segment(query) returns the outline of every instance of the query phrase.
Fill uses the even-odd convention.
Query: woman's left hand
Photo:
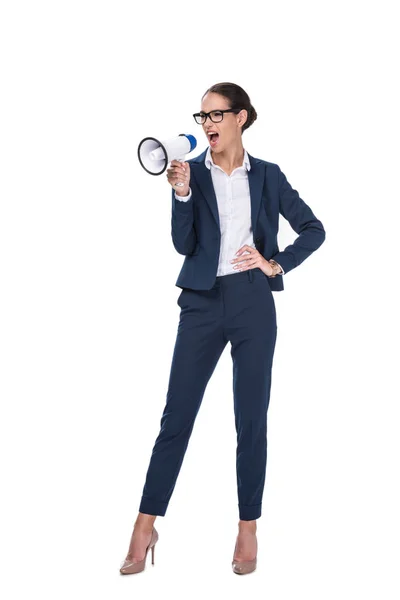
[[[243,245],[237,253],[237,258],[232,259],[230,262],[234,265],[234,269],[237,271],[242,271],[255,268],[258,268],[264,272],[267,276],[271,276],[274,271],[272,267],[268,261],[258,252],[258,250],[248,245]],[[242,254],[247,251],[249,254]]]

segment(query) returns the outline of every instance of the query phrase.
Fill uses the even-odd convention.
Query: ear
[[[243,126],[247,120],[248,116],[248,112],[246,109],[242,109],[238,114],[239,119],[238,122],[239,125]]]

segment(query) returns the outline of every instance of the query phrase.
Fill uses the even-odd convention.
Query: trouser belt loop
[[[253,281],[253,273],[252,269],[249,269],[248,272],[249,281],[252,283]]]

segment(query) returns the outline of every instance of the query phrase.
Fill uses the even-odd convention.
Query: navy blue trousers
[[[252,520],[260,517],[265,480],[267,456],[267,411],[269,403],[272,367],[277,331],[275,303],[267,277],[259,268],[217,277],[212,290],[183,289],[177,301],[181,311],[171,368],[165,407],[161,419],[160,431],[154,445],[138,511],[148,514],[164,516],[177,480],[197,414],[208,382],[228,341],[231,343],[231,354],[233,362],[233,393],[237,441],[236,462],[239,520]]]

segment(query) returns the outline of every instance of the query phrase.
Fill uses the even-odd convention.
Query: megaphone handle
[[[183,187],[184,185],[183,181],[175,184],[175,187]],[[185,157],[185,155],[181,157],[179,157],[175,160],[181,161],[179,162],[183,162]]]

